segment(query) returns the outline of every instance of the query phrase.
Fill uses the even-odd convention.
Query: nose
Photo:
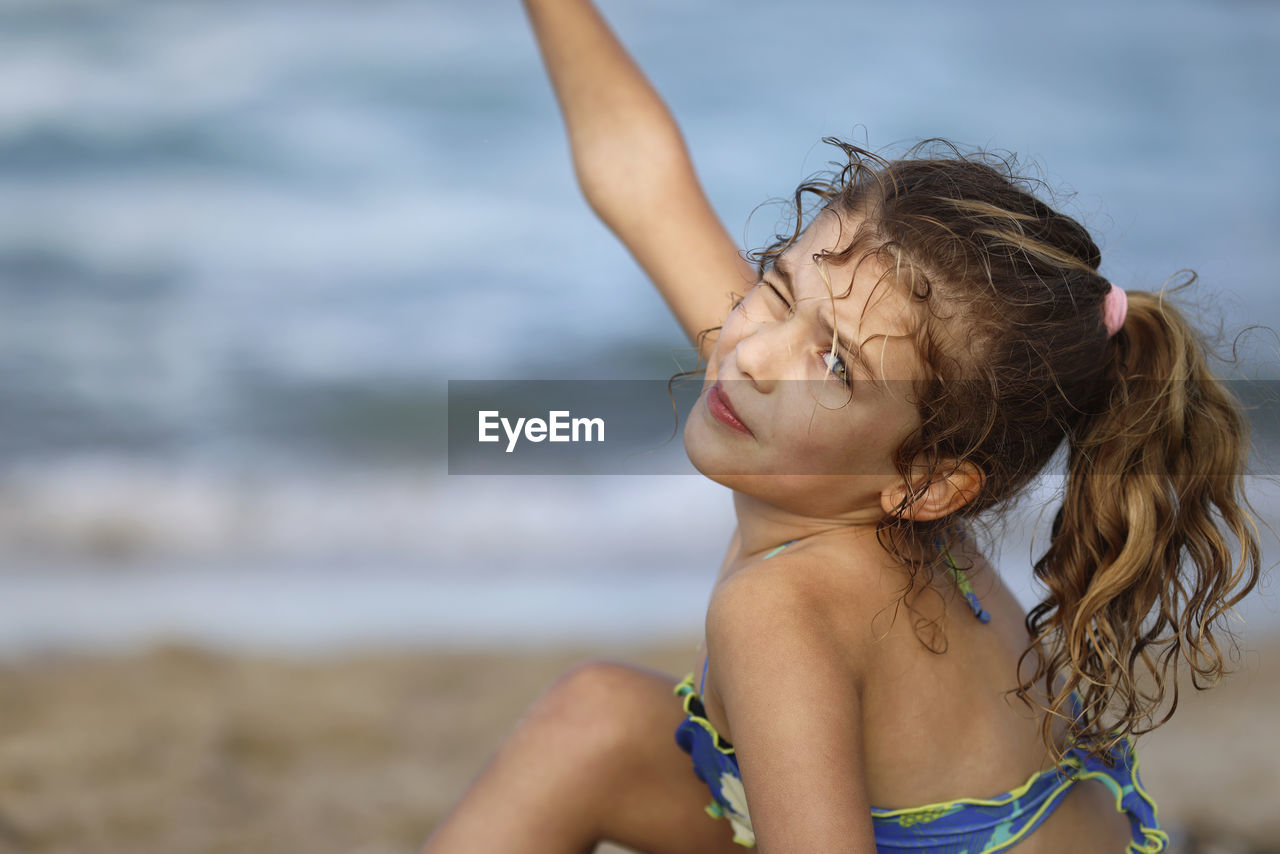
[[[736,364],[739,371],[761,391],[767,391],[781,378],[787,355],[792,352],[795,344],[792,340],[794,325],[783,319],[769,318],[753,324],[743,332],[735,347]]]

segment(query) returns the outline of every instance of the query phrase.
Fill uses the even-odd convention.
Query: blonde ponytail
[[[1036,562],[1035,573],[1050,593],[1026,618],[1035,643],[1024,655],[1037,665],[1017,691],[1020,697],[1048,696],[1047,708],[1073,722],[1074,735],[1103,749],[1121,737],[1146,732],[1167,720],[1178,704],[1177,664],[1185,662],[1196,689],[1212,686],[1225,671],[1221,639],[1229,610],[1256,585],[1260,560],[1257,532],[1241,482],[1249,449],[1248,426],[1238,402],[1208,368],[1206,348],[1183,315],[1163,295],[1130,290],[1125,324],[1109,345],[1114,363],[1113,385],[1099,412],[1082,420],[1070,440],[1066,495],[1056,518],[1049,550]],[[1073,692],[1080,699],[1084,713],[1077,721],[1071,713]],[[1052,714],[1044,719],[1046,743],[1051,744]]]

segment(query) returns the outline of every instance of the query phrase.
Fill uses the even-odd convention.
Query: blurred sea
[[[659,298],[577,195],[557,111],[519,4],[488,0],[249,2],[241,0],[0,0],[0,652],[126,644],[180,637],[228,645],[308,648],[356,643],[491,643],[572,639],[625,640],[698,632],[707,588],[733,522],[726,492],[694,477],[448,477],[444,464],[445,383],[450,379],[663,378],[689,363],[689,352]],[[881,146],[933,136],[1017,152],[1104,245],[1104,271],[1121,287],[1154,289],[1181,268],[1197,269],[1203,324],[1231,335],[1251,323],[1280,329],[1274,272],[1280,268],[1280,103],[1280,5],[1240,1],[1039,5],[991,0],[957,4],[915,0],[856,10],[839,1],[654,3],[604,2],[604,9],[679,116],[712,202],[746,246],[770,235],[778,210],[755,207],[827,165],[826,134]],[[1247,336],[1233,376],[1280,379],[1277,338],[1269,330]],[[1005,574],[1027,600],[1034,501],[1000,554]],[[1280,523],[1280,489],[1254,478],[1265,522]],[[1245,608],[1246,618],[1280,626],[1274,591]]]

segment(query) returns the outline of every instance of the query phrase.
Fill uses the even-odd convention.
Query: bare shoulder
[[[741,608],[763,607],[762,599],[775,605],[802,608],[810,621],[832,616],[844,625],[856,614],[869,615],[901,596],[903,576],[893,570],[897,563],[874,541],[847,540],[825,545],[817,544],[789,549],[766,561],[762,561],[724,578],[712,597],[712,609],[728,617]]]
[[[735,649],[759,663],[778,655],[778,650],[794,645],[803,648],[805,655],[791,661],[793,668],[804,668],[805,662],[825,658],[838,659],[838,663],[850,671],[857,669],[860,648],[866,646],[871,634],[861,630],[888,599],[884,594],[886,587],[878,577],[881,568],[871,565],[875,558],[872,552],[860,555],[845,551],[836,559],[828,549],[808,548],[785,552],[730,575],[716,587],[707,614],[706,629],[709,648],[720,647],[712,656],[720,664],[723,654],[734,655]]]
[[[708,653],[715,666],[714,683],[743,776],[753,824],[762,850],[873,850],[862,746],[861,656],[834,625],[830,569],[813,555],[800,550],[749,566],[725,579],[715,592],[707,618]]]

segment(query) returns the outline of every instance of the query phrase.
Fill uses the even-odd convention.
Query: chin
[[[685,424],[682,436],[683,442],[687,457],[695,468],[701,473],[708,476],[709,466],[713,454],[709,453],[707,447],[709,438],[706,434],[705,425],[698,423],[701,419],[701,414],[697,409],[702,405],[700,400]]]
[[[788,478],[784,475],[773,475],[760,471],[758,465],[752,468],[753,458],[743,453],[742,447],[735,447],[715,430],[704,425],[691,427],[687,425],[684,434],[686,454],[696,470],[710,480],[733,490],[760,497],[764,497],[779,486],[781,481]]]
[[[735,478],[747,473],[743,470],[741,453],[735,453],[728,443],[703,421],[706,416],[695,409],[684,427],[683,438],[686,454],[692,465],[702,474],[712,480],[727,486],[732,485],[725,482],[725,478]]]

